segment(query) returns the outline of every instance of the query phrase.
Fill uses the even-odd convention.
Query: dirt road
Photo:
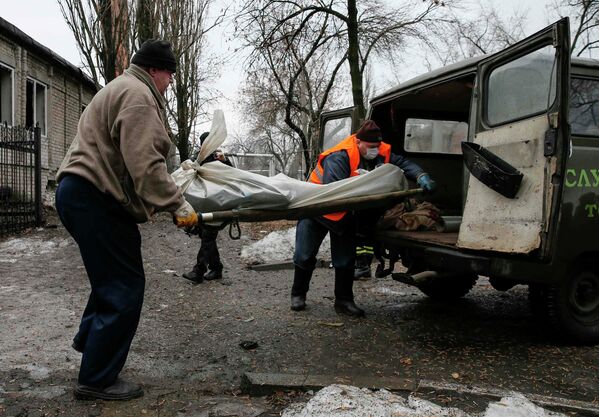
[[[169,217],[162,215],[141,227],[147,286],[143,315],[125,370],[125,376],[145,384],[146,396],[128,403],[76,402],[70,393],[77,374],[79,355],[69,347],[88,294],[88,282],[75,244],[54,217],[49,220],[58,227],[41,229],[0,241],[0,416],[111,416],[116,415],[181,416],[222,415],[276,415],[289,397],[248,398],[240,394],[240,379],[245,372],[334,375],[349,383],[354,376],[395,377],[418,380],[424,379],[494,387],[599,403],[599,348],[561,346],[546,337],[529,312],[525,288],[517,287],[505,293],[495,292],[483,278],[464,300],[451,304],[432,303],[417,290],[386,278],[356,282],[356,301],[367,310],[367,319],[357,320],[336,315],[333,309],[333,272],[322,267],[315,272],[306,312],[295,313],[288,309],[292,270],[253,272],[238,260],[241,248],[264,235],[261,225],[242,225],[242,240],[233,241],[223,233],[218,237],[226,275],[222,281],[193,285],[180,275],[193,265],[199,242],[174,227]],[[239,346],[242,341],[255,341],[259,347],[246,351]]]

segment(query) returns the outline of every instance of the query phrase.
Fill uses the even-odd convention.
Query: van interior
[[[461,149],[461,142],[468,140],[470,130],[468,124],[471,110],[472,96],[475,74],[474,73],[448,80],[428,87],[407,92],[373,107],[371,117],[380,127],[386,142],[392,145],[392,152],[405,156],[422,167],[437,182],[437,189],[435,193],[424,198],[440,209],[447,226],[444,233],[431,231],[421,232],[392,232],[395,236],[411,240],[420,240],[447,246],[455,246],[466,196],[465,192],[468,179],[468,171],[464,164]]]

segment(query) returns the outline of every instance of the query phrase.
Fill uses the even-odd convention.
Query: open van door
[[[526,254],[537,250],[540,257],[546,256],[559,207],[559,198],[562,192],[561,182],[569,146],[567,117],[570,61],[569,20],[565,18],[530,37],[479,62],[471,124],[476,129],[470,140],[475,143],[464,147],[475,153],[467,166],[470,172],[466,200],[457,245],[461,248],[519,254]],[[515,174],[517,181],[510,182],[505,178]]]
[[[322,113],[320,117],[320,125],[319,146],[316,153],[317,155],[323,151],[334,146],[353,133],[357,130],[359,121],[356,116],[356,107],[349,107],[343,109],[332,111]]]

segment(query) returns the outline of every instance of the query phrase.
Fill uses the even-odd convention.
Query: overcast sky
[[[81,62],[74,38],[63,18],[56,0],[21,0],[13,1],[3,0],[0,16],[16,26],[34,39],[76,65],[80,65]],[[224,98],[217,106],[225,111],[230,133],[239,132],[239,122],[243,117],[235,112],[235,98],[237,87],[241,81],[240,62],[226,65],[222,70],[222,75],[217,86],[224,94]],[[512,14],[515,9],[528,12],[526,33],[531,34],[543,28],[547,24],[546,15],[546,7],[550,0],[489,0],[498,10],[506,15]],[[227,36],[219,34],[211,37],[212,46],[224,54],[231,46],[226,42]],[[409,79],[424,70],[424,66],[415,63],[411,71],[404,72]]]

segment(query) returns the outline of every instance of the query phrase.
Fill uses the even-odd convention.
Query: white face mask
[[[364,155],[364,158],[368,160],[372,160],[376,158],[378,156],[379,152],[379,151],[378,147],[371,147],[373,148],[368,148],[366,152],[366,155]]]

